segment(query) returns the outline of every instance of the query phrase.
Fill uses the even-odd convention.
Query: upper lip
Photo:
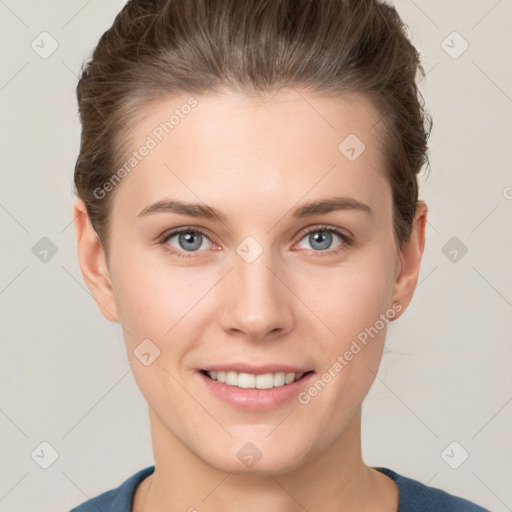
[[[257,375],[280,372],[289,373],[306,373],[313,370],[311,368],[307,368],[284,364],[276,364],[254,365],[254,364],[239,362],[241,363],[230,363],[214,364],[203,367],[201,369],[209,372],[214,371],[234,371],[238,373],[247,373]]]

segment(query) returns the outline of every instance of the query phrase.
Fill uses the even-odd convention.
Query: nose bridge
[[[229,288],[227,301],[224,305],[225,309],[222,316],[224,329],[243,331],[249,338],[260,339],[269,333],[276,330],[287,331],[290,327],[293,318],[289,294],[281,280],[275,275],[280,273],[275,268],[282,268],[270,248],[265,248],[252,237],[247,237],[236,249],[236,254],[234,258],[234,266],[227,284]]]

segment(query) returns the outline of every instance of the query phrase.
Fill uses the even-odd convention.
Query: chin
[[[267,442],[263,438],[260,443],[255,438],[254,442],[248,441],[241,442],[235,441],[236,447],[233,446],[230,450],[215,452],[210,451],[203,459],[204,462],[216,469],[223,472],[244,475],[255,475],[263,473],[271,473],[276,475],[289,473],[301,467],[304,462],[305,453],[298,448],[294,450],[290,443],[279,446]]]

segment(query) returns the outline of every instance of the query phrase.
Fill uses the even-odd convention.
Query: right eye
[[[205,247],[205,243],[206,239],[211,245],[212,243],[204,232],[196,228],[191,228],[188,227],[184,228],[176,229],[166,234],[160,243],[162,245],[172,254],[182,258],[189,258],[193,256],[185,254],[188,252],[201,252],[200,249]]]

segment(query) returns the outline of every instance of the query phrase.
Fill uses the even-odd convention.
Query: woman
[[[145,512],[165,510],[372,511],[484,511],[482,507],[386,469],[366,466],[361,451],[361,405],[375,378],[383,352],[387,325],[401,315],[413,298],[425,242],[426,204],[418,198],[417,175],[427,162],[428,121],[415,80],[422,65],[395,10],[376,0],[131,0],[102,37],[77,86],[83,132],[75,176],[78,197],[74,210],[79,262],[85,280],[105,318],[121,324],[133,375],[148,404],[155,465],[141,470],[118,487],[75,508],[74,512],[101,510]]]

